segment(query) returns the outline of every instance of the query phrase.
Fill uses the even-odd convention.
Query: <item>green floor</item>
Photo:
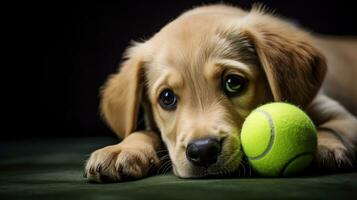
[[[341,174],[292,178],[268,178],[220,179],[192,180],[185,180],[177,178],[172,175],[163,175],[125,183],[103,184],[88,184],[82,176],[84,161],[95,148],[115,143],[115,139],[109,138],[63,138],[48,140],[44,139],[0,142],[0,200],[25,199],[47,200],[62,199],[105,199],[153,199],[157,200],[162,199],[195,199],[200,200],[219,199],[223,200],[234,199],[274,199],[278,198],[287,199],[300,199],[304,198],[313,199],[332,199],[357,198],[357,172]]]

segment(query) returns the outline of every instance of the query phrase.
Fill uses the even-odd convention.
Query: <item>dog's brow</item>
[[[159,79],[153,83],[153,91],[155,91],[155,96],[157,96],[161,89],[166,87],[176,90],[183,87],[184,82],[181,76],[177,73],[174,72],[176,71],[169,71],[165,70],[167,71],[161,72]]]
[[[220,59],[216,61],[215,60],[215,65],[218,66],[222,66],[226,68],[228,67],[229,68],[237,69],[244,73],[245,75],[249,77],[253,77],[255,72],[253,68],[241,62],[235,60],[229,59]]]
[[[247,71],[252,73],[252,69],[246,65],[241,62],[229,59],[219,59],[221,60],[217,60],[216,63],[218,65],[224,66],[228,66],[244,70],[245,71]]]

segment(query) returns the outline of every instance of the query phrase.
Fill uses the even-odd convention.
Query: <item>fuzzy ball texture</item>
[[[242,147],[247,157],[252,168],[261,175],[266,176],[286,176],[295,175],[301,172],[310,165],[317,145],[317,136],[315,126],[309,117],[302,110],[295,106],[287,103],[276,102],[263,105],[254,110],[246,119],[243,125],[241,133],[241,141]]]

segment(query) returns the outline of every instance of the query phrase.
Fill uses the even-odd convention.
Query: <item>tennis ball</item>
[[[302,171],[310,165],[317,145],[317,138],[315,126],[311,120],[302,110],[297,107],[287,103],[280,103],[276,102],[263,105],[252,111],[245,121],[242,128],[241,135],[241,144],[250,164],[254,171],[264,176],[285,176],[294,175]]]

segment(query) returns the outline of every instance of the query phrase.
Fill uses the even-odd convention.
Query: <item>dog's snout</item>
[[[213,138],[204,138],[206,139],[201,139],[193,141],[189,143],[186,149],[186,156],[189,161],[194,165],[199,166],[203,166],[207,167],[216,162],[221,150],[221,145],[219,141]]]

